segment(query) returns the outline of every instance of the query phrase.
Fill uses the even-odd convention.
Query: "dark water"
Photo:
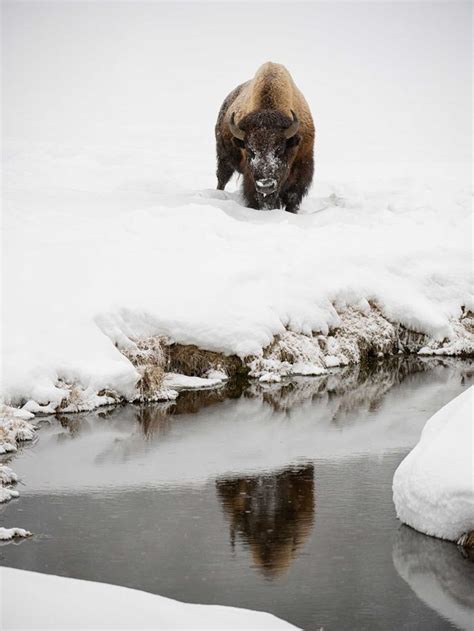
[[[42,426],[36,444],[23,449],[11,463],[24,482],[20,498],[0,509],[1,522],[37,532],[33,539],[0,547],[2,565],[123,585],[190,602],[224,604],[268,611],[304,629],[471,629],[474,611],[473,564],[463,557],[455,545],[426,537],[398,524],[392,503],[391,484],[395,468],[417,440],[424,423],[434,412],[472,383],[472,364],[460,361],[399,360],[367,369],[342,370],[332,375],[269,387],[235,384],[215,392],[183,393],[175,405],[125,406],[111,410],[51,419]]]

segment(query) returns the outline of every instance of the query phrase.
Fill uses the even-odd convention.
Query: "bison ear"
[[[301,137],[297,134],[295,134],[295,135],[291,137],[286,141],[286,145],[287,149],[296,146],[300,143]]]
[[[235,146],[241,149],[243,149],[245,146],[245,142],[242,140],[234,136],[233,135],[232,139]]]

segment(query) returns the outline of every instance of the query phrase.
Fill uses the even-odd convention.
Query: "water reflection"
[[[319,377],[306,378],[302,377],[273,384],[261,384],[253,381],[247,391],[247,396],[258,396],[276,412],[291,412],[294,408],[309,403],[320,403],[333,408],[333,425],[342,425],[364,409],[369,413],[376,412],[382,403],[385,395],[393,388],[401,384],[409,378],[416,379],[418,375],[433,371],[433,377],[438,373],[445,372],[445,378],[452,378],[451,368],[463,384],[464,379],[472,378],[473,364],[467,361],[461,364],[449,358],[424,358],[416,356],[402,357],[398,356],[384,361],[373,361],[360,365],[340,368]]]
[[[473,606],[467,591],[471,578],[456,547],[440,541],[420,555],[423,546],[434,542],[409,530],[392,551],[389,541],[399,532],[391,494],[392,476],[401,459],[416,442],[428,417],[467,387],[472,378],[472,362],[410,358],[334,371],[324,376],[271,385],[237,381],[215,391],[182,393],[176,403],[137,406],[127,405],[50,419],[43,425],[33,450],[26,445],[15,456],[14,468],[22,480],[21,499],[2,508],[6,522],[40,533],[21,544],[1,547],[1,562],[15,567],[119,584],[189,602],[203,602],[266,610],[305,629],[427,629],[441,631],[456,625],[465,627]],[[419,536],[422,543],[410,544],[410,538]]]
[[[133,411],[136,423],[135,429],[147,439],[161,439],[169,433],[179,418],[200,413],[209,408],[227,404],[232,400],[254,399],[259,401],[280,417],[291,416],[299,408],[305,408],[317,402],[330,416],[330,423],[334,429],[350,424],[365,411],[370,415],[378,411],[389,391],[410,379],[416,379],[421,373],[431,373],[431,380],[447,382],[456,379],[462,385],[473,379],[473,362],[455,360],[448,358],[422,358],[416,357],[397,357],[381,362],[375,361],[362,366],[345,367],[318,377],[301,377],[279,383],[265,384],[245,379],[230,380],[225,386],[215,390],[183,391],[176,401],[142,405],[133,405],[105,408],[90,412],[71,415],[60,414],[56,417],[68,436],[75,437],[92,430],[95,422],[106,420],[109,426],[119,428],[125,425],[130,427],[130,411]],[[135,441],[135,432],[130,438]]]
[[[406,526],[401,526],[393,546],[393,561],[398,573],[408,584],[419,598],[445,618],[451,621],[459,628],[472,631],[474,620],[474,563],[463,556],[460,550],[455,544],[424,535]]]
[[[233,549],[235,545],[235,540],[238,536],[250,551],[254,564],[266,578],[273,579],[286,571],[311,532],[314,518],[314,466],[309,464],[301,467],[289,468],[277,473],[229,479],[220,479],[216,481],[217,493],[230,526],[230,540]]]
[[[348,458],[363,454],[379,454],[410,448],[417,442],[422,427],[431,414],[460,392],[471,377],[473,362],[396,358],[392,361],[338,370],[320,377],[300,378],[291,382],[269,385],[237,380],[215,391],[183,392],[176,402],[141,406],[127,405],[75,415],[62,415],[43,428],[31,458],[16,457],[16,467],[29,482],[28,492],[56,489],[106,488],[114,489],[156,485],[192,483],[201,484],[207,480],[237,478],[272,471],[282,471],[296,462]],[[48,468],[48,476],[37,476],[39,466]],[[58,443],[62,448],[54,450],[54,460],[49,456]],[[82,471],[79,476],[73,464]]]

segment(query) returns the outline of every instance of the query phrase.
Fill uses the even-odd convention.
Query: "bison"
[[[267,62],[258,69],[254,78],[238,86],[225,99],[220,109],[215,129],[217,158],[217,190],[223,190],[235,171],[243,175],[243,195],[248,206],[255,209],[271,209],[284,207],[286,211],[296,213],[311,184],[314,169],[313,150],[315,131],[312,116],[307,102],[293,81],[291,75],[283,65]]]

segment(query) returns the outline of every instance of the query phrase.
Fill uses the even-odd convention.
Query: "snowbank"
[[[19,442],[28,441],[33,439],[36,427],[26,419],[32,419],[33,414],[25,410],[21,410],[4,405],[0,405],[0,455],[16,451]],[[0,464],[0,504],[8,501],[19,496],[19,492],[11,487],[12,484],[16,484],[18,480],[16,473],[10,468],[4,464]]]
[[[154,337],[240,357],[257,356],[278,337],[293,333],[291,353],[304,355],[294,372],[316,374],[344,360],[354,344],[318,352],[310,337],[350,326],[342,314],[348,306],[366,315],[376,305],[386,320],[363,321],[368,337],[383,337],[391,324],[428,335],[415,351],[465,353],[473,344],[458,319],[473,306],[470,282],[471,231],[470,105],[470,67],[461,49],[440,45],[439,24],[454,16],[439,17],[431,6],[419,17],[430,54],[419,56],[420,39],[413,31],[407,40],[406,21],[389,20],[383,7],[368,12],[374,21],[361,38],[352,25],[365,22],[354,3],[354,16],[333,14],[328,3],[303,3],[296,13],[290,3],[281,7],[271,29],[261,30],[260,23],[268,17],[265,5],[255,6],[252,25],[237,5],[213,3],[206,20],[203,7],[190,3],[185,6],[119,4],[111,19],[96,2],[75,12],[64,3],[25,8],[12,2],[6,10],[5,80],[9,85],[4,104],[6,120],[3,150],[3,382],[0,391],[11,405],[32,401],[45,409],[86,410],[119,398],[134,399],[140,394],[141,367],[133,361],[142,340]],[[223,191],[216,191],[214,127],[221,100],[237,84],[248,79],[269,54],[286,64],[312,107],[317,129],[315,184],[297,216],[282,211],[260,212],[245,208],[234,181]],[[268,381],[289,368],[255,364],[255,372]],[[413,58],[422,64],[431,88],[420,90],[418,71],[413,76]],[[222,64],[216,51],[228,49],[230,40],[240,54]],[[458,14],[456,45],[469,41],[465,23]],[[297,24],[298,47],[288,46],[288,23]],[[336,31],[340,55],[327,57]],[[405,68],[394,82],[393,71],[402,56]],[[386,46],[384,42],[404,40],[403,51]],[[256,46],[241,47],[242,29]],[[148,379],[159,393],[160,370]],[[366,63],[353,63],[355,46]],[[363,97],[352,99],[359,85],[366,86]],[[322,66],[306,63],[324,57]],[[312,24],[322,25],[316,38]],[[397,35],[379,36],[394,28]]]
[[[33,418],[34,414],[25,409],[20,410],[0,403],[0,454],[16,451],[18,442],[33,440],[35,427],[29,420]]]
[[[19,495],[18,491],[11,488],[10,484],[15,484],[18,480],[18,478],[14,471],[6,465],[0,464],[0,503],[6,502],[13,498],[20,496]],[[1,442],[0,447],[1,449]]]
[[[375,304],[387,319],[439,342],[457,337],[455,324],[472,303],[470,287],[470,217],[468,192],[451,181],[388,181],[357,186],[335,181],[317,182],[316,195],[305,200],[300,216],[279,211],[260,212],[242,207],[239,194],[208,190],[192,190],[144,197],[133,190],[135,154],[123,147],[120,161],[114,148],[57,148],[45,146],[42,150],[11,148],[6,161],[5,248],[3,397],[13,405],[30,400],[54,410],[75,391],[76,411],[111,402],[110,397],[136,398],[140,372],[129,359],[139,339],[160,336],[176,342],[241,357],[258,356],[275,338],[290,331],[311,342],[313,333],[323,336],[343,325],[341,313],[349,306],[366,315]],[[319,372],[326,367],[309,362],[296,371],[302,373]],[[156,187],[161,187],[157,155],[150,155],[150,164],[157,164]],[[473,340],[465,339],[456,352],[466,351]],[[327,349],[328,365],[334,365],[334,353]],[[368,323],[368,331],[376,335],[380,332]]]
[[[32,533],[24,529],[15,527],[13,528],[8,528],[0,527],[0,541],[6,541],[17,538],[24,538],[32,535]]]
[[[403,522],[423,533],[445,539],[456,541],[465,533],[474,530],[473,400],[474,386],[470,388],[438,411],[425,425],[418,444],[401,463],[395,473],[393,481],[393,497],[398,517]]]
[[[163,380],[166,387],[177,391],[186,389],[187,390],[204,389],[215,388],[221,386],[226,378],[225,374],[215,371],[214,376],[203,378],[192,376],[188,376],[175,373],[167,373]]]
[[[186,604],[171,599],[132,589],[112,585],[55,576],[8,568],[0,568],[1,591],[3,596],[1,617],[2,629],[57,629],[62,631],[68,629],[179,629],[232,630],[241,629],[250,630],[263,629],[272,630],[297,628],[270,614],[224,606]],[[28,601],[28,607],[23,606]]]

